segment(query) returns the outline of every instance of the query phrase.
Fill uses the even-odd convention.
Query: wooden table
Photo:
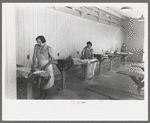
[[[124,57],[125,59],[125,64],[127,64],[127,59],[129,55],[134,54],[132,53],[120,52],[116,52],[116,54],[118,57],[118,67],[120,67],[121,59],[121,57]]]
[[[62,77],[61,82],[61,86],[59,90],[62,90],[66,89],[66,83],[65,85],[66,81],[66,79],[65,81],[66,74],[73,65],[72,61],[70,59],[66,60],[68,59],[58,59],[56,64],[55,64],[59,70],[61,74]]]
[[[61,86],[59,90],[63,90],[66,89],[66,79],[65,81],[66,74],[69,70],[71,67],[82,65],[83,66],[84,66],[85,68],[89,61],[91,63],[98,62],[97,59],[85,60],[84,60],[77,58],[70,58],[72,59],[66,58],[68,59],[58,59],[56,65],[60,72],[62,76],[61,82]],[[84,68],[84,82],[86,79],[86,73]]]
[[[112,69],[112,62],[114,59],[115,58],[118,56],[112,53],[108,53],[110,54],[107,54],[110,60],[110,72]]]
[[[109,55],[99,54],[94,54],[94,58],[95,56],[99,61],[99,70],[98,75],[101,75],[102,73],[102,64],[105,60],[106,59],[110,58],[107,56]]]
[[[140,68],[144,71],[144,63],[135,63],[130,66]]]
[[[141,88],[144,87],[144,83],[143,78],[144,80],[144,74],[143,70],[142,70],[139,68],[130,67],[129,69],[124,71],[119,71],[115,73],[117,73],[129,76],[137,85],[138,87],[137,88],[137,92],[140,93],[141,92]]]
[[[17,67],[17,76],[20,77],[21,76],[26,78],[27,82],[27,99],[32,99],[32,83],[28,77],[28,74],[32,72],[30,72],[31,68],[32,67]],[[34,78],[31,79],[34,80]],[[32,77],[34,77],[33,75]]]
[[[118,52],[114,53],[116,54],[112,53],[107,53],[106,55],[102,54],[94,54],[94,58],[95,56],[99,61],[100,65],[99,66],[99,74],[103,73],[102,72],[102,68],[101,70],[102,66],[102,62],[106,59],[110,59],[110,72],[112,69],[112,63],[115,58],[118,57],[118,67],[120,67],[121,59],[122,56],[126,57],[125,58],[125,65],[127,62],[127,57],[133,53]]]

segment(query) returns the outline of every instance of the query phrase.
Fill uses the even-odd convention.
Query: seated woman
[[[89,40],[86,44],[88,45],[84,47],[81,54],[81,59],[89,59],[89,60],[94,58],[94,54],[92,46],[92,44]],[[94,63],[87,65],[87,67],[86,68],[82,68],[83,71],[87,73],[85,73],[87,78],[88,79],[93,79],[96,65],[96,63]]]
[[[92,44],[89,40],[86,44],[88,45],[84,47],[81,54],[81,59],[91,59],[95,56],[94,55],[92,47]]]
[[[37,44],[35,45],[34,49],[33,58],[33,62],[32,69],[36,69],[45,71],[45,72],[40,74],[39,76],[35,76],[35,77],[38,81],[40,90],[40,96],[37,98],[35,99],[45,99],[46,94],[46,90],[50,88],[54,85],[54,77],[52,65],[53,60],[52,49],[51,47],[45,44],[46,40],[45,40],[44,36],[38,36],[36,39]],[[36,66],[36,58],[37,60],[37,67]]]
[[[121,48],[121,52],[126,52],[127,50],[127,46],[125,44],[124,42]],[[121,63],[124,62],[125,62],[125,57],[121,57]]]

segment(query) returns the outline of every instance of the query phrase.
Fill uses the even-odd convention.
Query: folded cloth
[[[96,59],[84,59],[76,58],[72,58],[74,66],[75,65],[89,64],[95,62],[99,61]]]
[[[33,74],[38,74],[45,73],[45,71],[41,70],[43,71],[38,71],[40,70],[33,72]]]

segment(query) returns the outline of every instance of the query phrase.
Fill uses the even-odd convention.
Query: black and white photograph
[[[91,120],[137,120],[144,121],[148,120],[148,3],[2,3],[2,108],[3,120],[49,120]]]

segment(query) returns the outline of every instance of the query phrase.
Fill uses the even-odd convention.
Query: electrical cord
[[[25,66],[27,66],[28,62],[29,64],[29,58],[28,60]]]

